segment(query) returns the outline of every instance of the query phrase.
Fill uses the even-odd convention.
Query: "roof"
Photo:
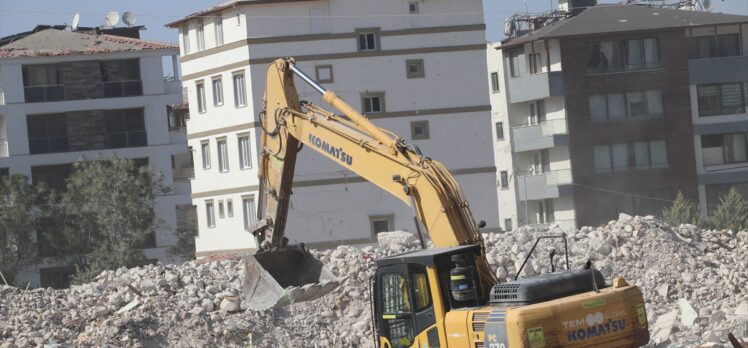
[[[434,248],[415,251],[378,259],[376,262],[378,267],[381,267],[394,264],[410,263],[419,264],[426,266],[430,266],[434,264],[437,257],[463,253],[470,251],[471,252],[479,252],[480,247],[477,243],[472,245],[460,246],[444,248]]]
[[[243,5],[247,5],[270,4],[291,2],[312,1],[316,0],[232,0],[204,10],[199,11],[189,15],[182,19],[166,24],[166,27],[174,28],[187,21],[193,18],[206,17],[225,9]]]
[[[712,25],[748,23],[748,16],[718,13],[703,12],[631,5],[614,4],[616,5],[599,5],[591,7],[575,16],[561,20],[540,29],[508,41],[503,44],[502,49],[541,39],[594,35],[619,32],[673,29]]]
[[[94,54],[116,52],[170,49],[171,50],[178,49],[177,45],[173,44],[105,34],[88,34],[52,29],[47,29],[32,34],[6,45],[0,47],[0,58],[55,56],[82,54]]]

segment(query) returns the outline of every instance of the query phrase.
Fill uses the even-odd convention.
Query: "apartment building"
[[[278,57],[294,57],[299,67],[365,113],[379,126],[395,132],[433,158],[445,163],[463,187],[476,217],[487,221],[489,229],[498,229],[495,169],[491,150],[490,105],[486,92],[485,38],[481,0],[398,1],[394,2],[297,0],[293,1],[234,1],[193,14],[167,25],[180,31],[182,80],[188,89],[191,119],[188,123],[188,143],[195,152],[196,171],[192,186],[193,203],[198,207],[199,235],[196,243],[199,257],[216,252],[253,250],[256,246],[253,238],[245,229],[257,219],[257,199],[258,115],[262,109],[265,73],[268,64]],[[305,242],[320,247],[344,243],[369,243],[375,241],[377,232],[395,230],[414,230],[410,209],[380,189],[306,148],[299,156],[286,232],[292,242]],[[297,84],[301,98],[320,104],[320,96],[299,80]]]
[[[165,229],[156,230],[146,243],[144,253],[149,260],[169,261],[165,250],[176,243],[174,232],[180,215],[183,222],[189,214],[191,205],[189,181],[191,166],[185,133],[178,126],[178,120],[169,118],[168,106],[182,103],[181,81],[163,79],[162,57],[176,57],[179,53],[177,45],[141,40],[137,28],[118,30],[119,36],[93,31],[88,33],[65,31],[63,27],[36,30],[1,39],[0,54],[0,165],[3,174],[24,174],[34,183],[43,182],[56,189],[63,190],[72,164],[82,156],[90,159],[115,155],[133,159],[139,164],[147,164],[164,174],[165,183],[173,187],[174,193],[156,198],[156,215],[166,223]],[[41,238],[38,244],[42,263],[28,269],[16,279],[21,283],[29,282],[33,286],[64,286],[67,278],[74,270],[57,264],[45,254],[45,247]]]
[[[679,191],[692,200],[699,200],[704,207],[728,186],[748,180],[748,176],[739,163],[743,157],[727,155],[746,150],[738,123],[745,126],[745,56],[746,16],[691,11],[630,5],[603,5],[575,8],[567,2],[561,2],[568,14],[562,19],[506,39],[499,48],[503,55],[509,124],[515,176],[509,179],[517,193],[517,210],[521,223],[555,222],[567,227],[603,224],[621,212],[644,215],[661,213]]]

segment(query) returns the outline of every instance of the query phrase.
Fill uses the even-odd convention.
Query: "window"
[[[503,189],[508,189],[508,172],[506,171],[501,171],[500,174],[500,188]]]
[[[200,82],[196,82],[196,90],[197,98],[198,112],[201,113],[205,113],[206,111],[206,100],[204,83],[201,80]]]
[[[504,140],[504,133],[503,126],[503,122],[498,122],[495,124],[496,132],[496,136],[497,140]]]
[[[64,100],[64,87],[61,81],[60,69],[60,65],[56,64],[47,64],[43,65],[24,65],[22,69],[24,88],[25,102],[40,102]]]
[[[413,330],[412,309],[410,295],[409,283],[406,275],[397,273],[389,273],[381,275],[382,314],[385,319],[390,340],[393,344],[393,348],[410,347],[415,339]]]
[[[246,106],[247,102],[246,99],[245,80],[244,73],[242,72],[240,73],[234,73],[233,78],[234,100],[235,107],[241,107]]]
[[[595,173],[607,173],[612,171],[612,165],[610,149],[610,145],[594,145],[593,148],[593,160],[595,168]]]
[[[233,217],[233,201],[232,199],[228,199],[226,202],[227,214],[229,218]]]
[[[500,87],[499,80],[498,72],[492,72],[491,75],[491,80],[492,92],[494,92],[495,93],[500,91]]]
[[[221,200],[220,199],[218,204],[219,210],[219,218],[223,219],[224,218],[225,218],[224,202]]]
[[[644,39],[634,39],[619,41],[601,41],[588,44],[588,73],[602,73],[650,69],[659,67],[660,63],[658,43],[657,39],[651,38]]]
[[[219,170],[221,172],[228,172],[229,170],[228,154],[227,143],[225,138],[219,139],[217,141],[218,152]]]
[[[316,81],[320,83],[330,83],[334,82],[333,75],[333,70],[332,65],[316,65],[315,68],[316,77]]]
[[[519,57],[520,52],[518,50],[514,50],[509,52],[510,74],[511,77],[519,77],[520,74]]]
[[[663,99],[662,90],[648,90],[646,91],[635,91],[623,93],[613,93],[605,95],[592,95],[588,97],[590,116],[593,122],[600,122],[624,120],[627,118],[658,118],[664,115]]]
[[[238,137],[239,152],[240,158],[240,169],[247,169],[251,168],[251,164],[250,139],[248,135]]]
[[[428,121],[412,121],[411,124],[411,136],[413,140],[422,140],[429,139],[429,125]]]
[[[200,51],[204,50],[205,48],[204,25],[203,19],[199,19],[197,23],[197,50]]]
[[[243,217],[245,230],[249,231],[251,226],[256,222],[255,205],[254,198],[252,195],[247,197],[243,197],[242,200]]]
[[[35,184],[44,183],[50,188],[60,192],[65,191],[67,186],[66,181],[72,172],[72,164],[63,164],[61,165],[57,165],[37,166],[31,167],[31,173],[32,183]]]
[[[736,56],[740,55],[740,36],[738,33],[714,35],[699,37],[693,37],[689,38],[689,59],[695,59],[710,58],[719,57]]]
[[[624,143],[617,143],[611,145],[612,157],[613,171],[624,171],[628,169],[629,165],[629,159],[628,144]]]
[[[220,76],[218,77],[214,77],[212,80],[213,106],[218,106],[223,105],[223,99],[222,80]]]
[[[236,19],[236,25],[239,26],[241,25],[241,12],[237,12],[235,17]]]
[[[185,24],[182,28],[182,40],[184,52],[185,55],[189,54],[191,50],[189,38],[189,28],[187,24]]]
[[[207,226],[211,228],[215,227],[215,212],[214,205],[212,200],[205,202],[206,208],[206,216]]]
[[[504,220],[504,230],[507,231],[512,231],[513,228],[512,223],[512,219],[510,218],[508,218]]]
[[[746,87],[743,83],[728,83],[724,84],[700,85],[697,88],[699,116],[707,116],[736,114],[745,112],[746,100],[748,91],[745,91]]]
[[[216,46],[223,45],[224,41],[223,36],[223,31],[222,18],[221,14],[218,14],[214,19],[214,26],[215,38]]]
[[[72,276],[76,273],[75,267],[56,267],[52,268],[42,268],[39,270],[40,280],[40,284],[42,288],[64,289],[70,287],[71,281]]]
[[[107,148],[113,148],[134,147],[147,146],[147,136],[144,117],[144,111],[141,107],[137,109],[111,110],[105,111],[106,135]]]
[[[419,12],[419,3],[417,2],[409,2],[408,4],[409,14],[418,14]]]
[[[204,141],[202,142],[201,143],[201,151],[202,157],[203,169],[210,169],[211,165],[210,154],[210,148],[209,143],[208,141]]]
[[[415,309],[419,312],[431,306],[431,301],[430,290],[428,282],[427,274],[418,272],[419,273],[413,273],[412,275],[414,295],[414,299]]]
[[[358,31],[357,36],[358,34],[358,51],[368,51],[379,50],[379,33],[378,29],[373,29],[375,30]]]
[[[702,138],[702,153],[705,165],[709,165],[733,163],[748,162],[748,146],[747,139],[748,133],[732,133],[728,134],[703,135]]]
[[[143,94],[139,60],[137,59],[128,59],[124,60],[115,60],[101,61],[99,66],[102,80],[102,86],[104,97],[117,97],[138,96]]]
[[[362,96],[362,108],[364,113],[377,113],[384,112],[385,109],[384,104],[384,93],[380,94],[368,94]]]
[[[383,232],[388,232],[393,231],[394,227],[394,215],[386,215],[384,216],[370,216],[370,223],[372,234],[375,238],[377,234]]]
[[[67,126],[66,114],[46,114],[44,115],[27,115],[27,128],[30,153],[33,154],[65,152],[69,150]]]
[[[542,66],[541,57],[540,53],[531,53],[527,55],[528,59],[529,67],[529,73],[532,74],[536,74],[542,71]]]
[[[424,63],[423,59],[415,59],[413,60],[406,60],[406,72],[407,78],[421,78],[425,77],[424,67]]]
[[[666,140],[656,140],[654,141],[646,141],[634,143],[634,152],[635,168],[640,170],[644,169],[667,168],[669,165],[667,153]]]
[[[529,103],[529,108],[530,118],[529,125],[537,125],[545,121],[546,117],[545,109],[544,100],[537,100],[539,101]]]

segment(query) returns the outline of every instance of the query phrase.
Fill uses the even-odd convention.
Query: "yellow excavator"
[[[327,90],[299,69],[291,58],[277,60],[268,66],[262,125],[259,178],[261,182],[259,221],[253,228],[261,246],[254,257],[247,258],[247,275],[245,279],[245,299],[252,308],[265,308],[319,297],[335,288],[334,275],[302,245],[288,245],[284,230],[291,194],[296,157],[302,145],[319,153],[397,197],[412,209],[416,231],[424,249],[376,260],[376,273],[370,283],[374,345],[381,348],[424,347],[496,348],[517,347],[640,347],[650,340],[643,298],[639,288],[618,277],[606,285],[601,273],[588,263],[583,269],[570,270],[567,253],[565,270],[498,283],[487,261],[480,228],[486,223],[476,223],[459,184],[442,164],[423,155],[418,148],[392,133],[378,127],[331,91]],[[337,110],[339,115],[308,102],[299,101],[294,76],[322,94],[323,100]],[[429,239],[435,248],[426,248]]]

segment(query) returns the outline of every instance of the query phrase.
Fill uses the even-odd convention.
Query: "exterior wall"
[[[235,249],[250,250],[255,247],[253,237],[243,230],[243,215],[235,214],[232,221],[218,222],[215,228],[207,228],[205,221],[205,200],[230,195],[257,195],[258,183],[255,168],[241,173],[218,173],[216,169],[203,170],[199,163],[201,141],[209,140],[215,165],[215,138],[226,136],[229,141],[229,161],[238,162],[237,146],[230,145],[235,132],[250,132],[255,141],[252,145],[253,162],[257,159],[257,114],[261,111],[267,65],[276,57],[296,56],[298,66],[314,77],[316,65],[333,65],[333,82],[323,84],[355,107],[360,107],[362,93],[385,92],[385,112],[369,115],[377,125],[401,135],[405,140],[418,145],[425,154],[442,162],[455,173],[468,197],[476,219],[487,220],[489,230],[498,228],[496,195],[486,193],[486,186],[495,187],[495,177],[489,116],[489,101],[485,91],[486,84],[484,28],[479,14],[447,16],[402,16],[408,13],[407,3],[389,4],[335,0],[324,6],[311,2],[246,5],[237,9],[254,19],[239,26],[234,25],[231,15],[223,12],[224,46],[212,48],[213,34],[205,33],[207,50],[182,57],[182,73],[189,92],[191,116],[188,126],[189,144],[195,150],[196,174],[193,183],[193,203],[198,207],[199,235],[197,242],[199,255]],[[410,209],[384,195],[379,189],[308,149],[300,154],[297,164],[292,205],[288,219],[287,235],[292,242],[315,243],[321,247],[337,242],[372,242],[369,216],[394,215],[394,228],[413,230]],[[248,105],[238,109],[233,106],[233,88],[230,83],[231,73],[242,68],[246,73]],[[358,52],[356,30],[360,28],[380,28],[380,50],[373,52]],[[212,105],[210,78],[217,74],[223,75],[224,105],[215,109]],[[454,1],[440,0],[419,5],[421,14],[450,12],[456,8]],[[195,82],[205,78],[208,110],[203,115],[197,112]],[[410,59],[424,59],[425,78],[406,78],[406,62]],[[415,141],[411,137],[411,121],[429,121],[429,139]],[[321,98],[302,82],[297,81],[300,98],[319,104]],[[482,12],[482,4],[478,1],[460,2],[460,12]],[[392,13],[398,16],[357,17],[376,8],[377,13]],[[281,14],[292,17],[282,22],[270,19]],[[321,19],[310,17],[310,13],[322,13]],[[331,21],[326,16],[344,19]],[[190,29],[196,20],[189,20]],[[224,238],[228,234],[237,238]]]
[[[575,185],[574,198],[578,225],[596,225],[617,217],[618,212],[626,212],[627,208],[617,205],[632,194],[644,195],[653,190],[669,190],[673,196],[680,190],[688,198],[693,200],[697,198],[693,140],[691,123],[684,115],[691,114],[688,87],[688,65],[686,54],[688,48],[683,31],[661,31],[614,36],[605,36],[600,39],[617,39],[641,37],[656,37],[659,42],[661,68],[645,71],[588,75],[586,71],[587,54],[586,43],[595,38],[571,38],[563,40],[561,49],[563,58],[566,106],[567,114],[575,116],[569,118],[570,152]],[[664,118],[660,119],[609,123],[591,123],[587,96],[593,94],[657,88],[663,89]],[[669,169],[639,171],[635,170],[604,174],[595,174],[592,151],[593,145],[661,139],[667,140]],[[612,194],[601,190],[617,192]]]
[[[0,155],[0,168],[7,168],[10,174],[18,173],[31,177],[31,167],[73,163],[83,156],[87,158],[106,157],[113,155],[129,158],[148,158],[150,166],[163,174],[165,184],[176,188],[172,194],[157,197],[155,209],[157,217],[165,222],[166,227],[156,231],[156,247],[144,250],[146,257],[164,262],[175,262],[165,252],[177,242],[173,232],[177,225],[176,206],[190,204],[189,187],[183,179],[175,179],[171,164],[172,155],[183,155],[187,150],[184,136],[168,129],[167,105],[180,104],[182,99],[179,81],[163,81],[162,56],[177,53],[169,51],[152,52],[126,52],[95,55],[6,59],[0,60],[0,81],[4,94],[4,103],[0,103],[0,138],[7,139],[7,156]],[[74,67],[88,60],[139,58],[143,88],[143,96],[25,103],[22,75],[22,64],[43,64],[63,62]],[[82,123],[91,133],[86,135],[88,144],[97,149],[59,153],[30,154],[26,119],[27,115],[57,113],[70,113],[68,129]],[[148,146],[131,148],[103,149],[100,145],[100,128],[85,118],[92,114],[104,114],[102,110],[123,109],[143,107]],[[17,280],[21,283],[29,282],[33,286],[39,286],[39,269],[61,266],[49,259],[26,270]],[[88,81],[92,76],[84,77],[84,72],[70,72],[80,75],[78,81]],[[71,141],[70,150],[76,149]]]

